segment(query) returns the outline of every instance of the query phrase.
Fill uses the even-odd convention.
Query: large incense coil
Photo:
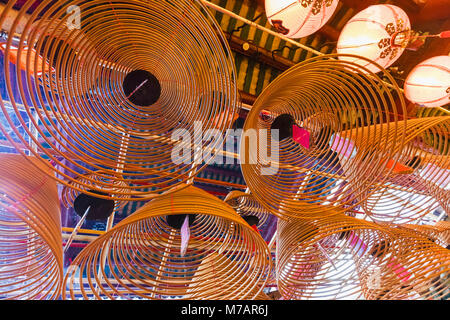
[[[381,163],[386,163],[396,161],[397,165],[391,164],[386,171],[388,178],[383,183],[376,181],[371,188],[366,189],[367,195],[361,198],[367,199],[361,203],[361,209],[375,221],[399,223],[408,223],[417,220],[430,212],[434,211],[440,207],[447,212],[450,199],[450,172],[448,168],[450,164],[448,139],[444,136],[449,133],[450,123],[450,117],[426,117],[428,118],[412,119],[400,124],[396,127],[406,126],[405,135],[401,137],[405,142],[401,149],[388,148],[395,152],[391,154],[383,154],[376,149],[362,155],[364,159],[360,160],[363,164],[370,157],[376,158]],[[360,146],[373,145],[375,141],[389,141],[377,134],[375,126],[361,128],[349,137],[346,132],[342,134],[355,142],[356,148]],[[436,154],[432,154],[415,146],[413,142],[419,138],[427,143],[429,149],[434,149]],[[394,143],[394,128],[387,130],[381,130],[391,141],[386,143]],[[359,172],[352,172],[356,177]],[[357,152],[355,159],[359,157]]]
[[[434,243],[425,237],[411,231],[391,225],[385,227],[396,235],[394,241],[381,242],[376,246],[379,252],[376,255],[378,259],[388,259],[389,263],[382,266],[373,264],[376,269],[370,271],[377,281],[370,287],[366,286],[367,282],[362,282],[362,288],[366,299],[370,299],[385,300],[389,299],[396,300],[433,300],[448,299],[450,292],[449,288],[450,280],[450,254],[448,250]],[[359,268],[360,278],[365,279],[369,269],[365,268]]]
[[[175,145],[196,150],[200,147],[221,148],[220,141],[211,140],[216,134],[205,130],[215,128],[221,136],[232,124],[232,115],[239,111],[239,106],[233,59],[226,39],[212,15],[201,2],[184,0],[166,1],[117,0],[73,1],[63,4],[48,0],[44,0],[27,16],[28,24],[19,31],[18,55],[27,57],[23,72],[10,68],[12,37],[8,38],[4,55],[4,72],[2,76],[7,88],[3,98],[11,107],[1,104],[6,121],[0,129],[13,146],[26,145],[34,155],[46,155],[51,164],[43,162],[55,171],[57,181],[81,192],[92,186],[88,183],[82,185],[74,180],[80,175],[103,174],[109,182],[93,189],[100,192],[124,182],[129,188],[112,190],[108,198],[124,200],[145,200],[185,182],[206,165],[208,161],[194,164],[190,161],[173,161],[172,154]],[[73,16],[67,13],[68,6],[78,6],[81,14],[81,28],[69,30],[66,23]],[[185,129],[192,139],[180,141],[171,137],[175,129]],[[30,66],[31,62],[51,65],[40,74]],[[18,22],[33,2],[26,2],[15,17]],[[0,25],[6,24],[5,17],[16,2],[11,0],[5,8]],[[193,135],[199,131],[194,125],[197,120],[202,127],[204,135]],[[25,43],[37,49],[24,51]],[[10,34],[16,33],[12,24]],[[24,127],[24,134],[16,128]],[[41,59],[35,59],[37,54],[42,54]]]
[[[266,209],[259,204],[251,194],[235,190],[228,193],[224,200],[224,201],[236,210],[237,213],[242,216],[254,216],[258,218],[258,222],[257,227],[260,228],[263,226],[270,214]]]
[[[59,299],[63,276],[63,259],[60,212],[60,205],[55,181],[42,172],[48,169],[32,156],[26,159],[19,155],[3,154],[0,157],[0,194],[1,198],[0,203],[0,299],[34,300],[53,299]]]
[[[88,245],[74,260],[65,278],[65,284],[68,292],[63,293],[63,298],[126,299],[132,296],[147,299],[163,299],[168,296],[187,299],[195,294],[195,299],[259,299],[270,272],[272,264],[268,247],[260,235],[254,230],[227,204],[202,190],[190,186],[157,197]],[[185,255],[181,256],[181,238],[180,230],[169,226],[166,218],[181,214],[194,215],[195,219],[190,224],[190,237]],[[216,284],[216,289],[210,287],[212,283]],[[107,262],[102,266],[102,259]],[[78,278],[82,273],[84,278]]]
[[[295,142],[292,135],[281,140],[279,146],[279,162],[273,161],[274,171],[279,168],[275,174],[261,173],[267,165],[261,157],[259,148],[247,150],[247,143],[241,143],[241,168],[248,187],[257,200],[274,215],[311,219],[333,215],[340,211],[335,208],[352,209],[365,199],[361,196],[368,196],[365,192],[375,181],[382,182],[386,177],[384,170],[385,164],[371,158],[363,164],[356,161],[347,161],[346,165],[340,163],[339,154],[343,150],[352,154],[354,147],[339,146],[333,150],[332,146],[339,143],[339,132],[376,124],[381,130],[385,130],[383,124],[392,119],[389,126],[396,128],[394,136],[401,136],[405,128],[398,125],[406,120],[398,120],[397,110],[405,111],[404,99],[393,78],[384,70],[377,76],[365,68],[348,61],[337,60],[338,55],[325,55],[304,61],[289,69],[272,82],[262,93],[255,102],[246,119],[244,130],[256,129],[256,137],[263,137],[258,129],[276,128],[274,120],[284,115],[288,115],[296,125],[308,133],[309,138],[308,145]],[[399,138],[381,152],[388,154],[402,147],[403,141]],[[338,188],[338,193],[334,190],[339,182],[343,188]],[[358,177],[350,175],[355,171],[359,173]],[[291,124],[284,124],[286,132]],[[384,146],[381,141],[375,145]],[[320,202],[323,206],[315,206]],[[355,187],[362,184],[362,188]]]
[[[106,187],[101,186],[101,183],[105,183],[105,181],[103,177],[96,174],[91,174],[89,175],[80,175],[75,179],[80,182],[77,187],[86,191],[94,189],[100,185],[100,188],[102,188],[103,193],[110,191],[110,189],[114,191],[119,189],[121,194],[126,193],[127,186],[124,181],[114,181],[113,186],[104,188]],[[61,201],[63,205],[67,208],[73,207],[75,199],[81,193],[72,187],[64,186],[61,192]],[[115,204],[115,210],[119,210],[123,208],[129,201],[122,201],[118,200]],[[70,185],[76,184],[78,183],[74,181],[69,182]],[[85,185],[89,185],[88,189]],[[103,174],[107,176],[104,172]],[[106,184],[108,184],[107,180]]]
[[[229,293],[235,291],[237,294],[242,288],[240,282],[224,283],[208,276],[211,271],[211,265],[213,265],[216,276],[227,278],[230,272],[233,272],[237,278],[245,279],[245,275],[243,269],[233,263],[233,261],[227,258],[223,254],[211,253],[204,258],[201,263],[192,279],[194,283],[198,282],[199,285],[189,286],[185,293],[187,293],[186,298],[190,300],[195,300],[199,297],[201,298],[207,296],[209,300],[216,299],[221,300],[228,299]],[[249,294],[254,297],[255,300],[271,300],[259,287],[254,287]]]
[[[450,222],[446,221],[439,221],[434,225],[422,225],[404,224],[399,226],[418,233],[426,237],[430,240],[443,247],[447,247],[450,243]]]
[[[313,220],[293,219],[289,221],[278,219],[276,258],[276,264],[278,288],[284,300],[323,299],[364,299],[361,282],[366,280],[360,277],[359,268],[370,268],[376,259],[370,254],[374,245],[380,241],[393,239],[393,234],[378,225],[341,214],[337,214],[327,219]],[[387,259],[382,260],[377,262],[383,265],[389,263]]]

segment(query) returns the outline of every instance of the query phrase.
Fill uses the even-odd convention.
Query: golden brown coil
[[[357,154],[354,159],[362,164],[370,162],[367,158],[386,164],[384,171],[388,178],[378,181],[374,181],[371,186],[364,188],[363,181],[356,183],[355,188],[367,190],[359,198],[364,199],[361,204],[362,210],[374,220],[379,222],[410,223],[439,208],[447,210],[450,199],[450,171],[449,144],[444,135],[450,131],[450,117],[430,117],[407,120],[396,125],[389,123],[384,124],[381,130],[375,126],[362,127],[352,133],[348,131],[341,134],[352,139],[357,147],[367,149],[366,146],[375,145],[377,141],[383,141],[388,147],[381,147],[392,152],[388,154],[380,152],[380,146],[367,153]],[[355,178],[362,174],[358,169],[351,173]],[[397,144],[397,140],[402,140],[405,144]],[[422,141],[419,148],[416,141]]]
[[[272,263],[267,245],[258,233],[254,230],[229,206],[217,198],[200,189],[190,186],[156,198],[91,243],[76,257],[65,278],[66,292],[64,298],[127,299],[132,296],[149,299],[163,299],[169,297],[189,299],[263,299],[262,289],[268,278]],[[185,255],[181,255],[181,244],[182,238],[180,229],[169,225],[169,217],[178,218],[180,214],[182,219],[188,214],[190,227],[190,237]]]
[[[103,187],[110,188],[110,199],[129,200],[151,199],[155,195],[187,181],[192,174],[201,170],[207,163],[173,161],[172,154],[175,145],[195,150],[200,147],[220,148],[219,142],[209,140],[216,135],[205,130],[216,128],[221,135],[231,126],[232,117],[239,109],[233,58],[227,42],[219,26],[209,11],[200,1],[180,0],[147,1],[139,0],[77,0],[64,3],[44,0],[30,13],[25,13],[34,2],[26,1],[12,22],[8,20],[16,1],[9,1],[0,18],[0,27],[7,26],[9,31],[3,57],[5,66],[1,78],[7,85],[0,104],[5,121],[0,129],[13,146],[27,148],[35,155],[44,155],[52,161],[43,163],[56,173],[55,180],[80,192],[91,187],[100,192],[104,189],[75,179],[80,175],[99,175],[110,182]],[[184,129],[192,137],[187,141],[171,135],[178,129]],[[23,28],[15,29],[25,15],[28,22]],[[111,189],[122,183],[129,186],[125,189]],[[200,125],[205,135],[194,135]],[[8,62],[20,59],[15,69]],[[80,15],[79,26],[76,18],[77,10]]]
[[[372,265],[372,274],[376,274],[378,280],[373,282],[371,287],[367,286],[367,281],[362,283],[362,288],[366,299],[417,300],[432,300],[449,299],[450,295],[450,255],[449,250],[440,246],[421,235],[393,224],[384,224],[385,228],[395,235],[393,239],[379,243],[374,246],[379,251],[376,255],[378,259],[388,260],[387,264],[381,265],[377,263]],[[359,268],[360,279],[366,279],[368,268]]]
[[[386,163],[375,157],[364,157],[374,148],[382,155],[391,155],[396,150],[401,149],[404,143],[405,120],[399,120],[398,111],[405,113],[405,104],[401,93],[393,78],[384,70],[378,75],[372,73],[360,66],[347,61],[337,60],[338,55],[325,55],[304,61],[289,69],[272,82],[260,95],[249,113],[244,126],[244,130],[255,129],[257,137],[261,136],[259,129],[280,129],[279,159],[276,174],[262,174],[262,169],[267,165],[261,155],[260,145],[255,149],[248,148],[243,137],[241,145],[241,164],[243,175],[252,194],[267,210],[279,216],[311,219],[333,215],[340,211],[353,208],[367,197],[366,191],[376,182],[381,183],[387,178]],[[349,136],[342,136],[342,132],[356,132],[361,128],[372,124],[385,139],[363,147],[343,142]],[[296,143],[294,126],[308,137],[302,141]],[[375,140],[375,136],[370,136],[370,141]],[[389,127],[389,135],[384,134]]]
[[[60,209],[56,182],[43,172],[49,169],[34,157],[23,157],[19,155],[7,154],[0,154],[0,160],[1,164],[0,169],[0,299],[36,300],[51,299],[56,299],[60,298],[63,276],[63,260]]]
[[[233,190],[225,197],[224,201],[236,210],[237,213],[243,217],[248,216],[254,216],[258,218],[258,222],[257,227],[259,228],[263,226],[270,214],[266,209],[259,204],[251,194],[243,192],[237,190]]]
[[[373,223],[347,216],[343,214],[337,214],[326,219],[314,220],[293,219],[289,221],[278,219],[276,258],[276,264],[278,288],[284,300],[323,299],[364,299],[361,283],[373,281],[373,277],[361,278],[359,269],[366,270],[368,275],[372,275],[371,269],[375,263],[382,265],[388,264],[388,259],[378,259],[372,255],[374,245],[382,241],[390,241],[393,237],[392,233]]]

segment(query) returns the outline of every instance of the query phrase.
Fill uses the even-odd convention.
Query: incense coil
[[[395,235],[394,239],[378,245],[378,252],[376,255],[378,259],[388,259],[389,263],[382,266],[373,264],[377,272],[370,270],[377,280],[371,287],[366,286],[367,281],[362,283],[362,288],[366,299],[390,300],[416,300],[449,299],[450,290],[448,285],[450,280],[450,254],[448,250],[419,235],[415,232],[393,225],[386,225],[386,228]],[[367,268],[360,268],[359,271],[361,280],[367,278]]]
[[[449,246],[450,242],[450,222],[446,221],[439,221],[434,225],[422,225],[404,224],[399,226],[399,227],[408,229],[422,235],[430,240],[443,247]]]
[[[257,216],[258,220],[257,228],[261,228],[264,224],[269,216],[269,212],[257,202],[251,194],[235,190],[229,193],[225,198],[224,201],[234,209],[239,215],[244,216]]]
[[[68,291],[63,293],[63,298],[126,299],[131,295],[135,297],[149,299],[163,299],[170,296],[185,299],[253,299],[262,298],[262,291],[270,272],[272,264],[268,247],[259,234],[254,230],[224,202],[197,188],[190,186],[171,193],[159,196],[89,244],[75,259],[65,277],[65,286]],[[195,215],[193,221],[189,220],[190,237],[184,257],[181,256],[181,231],[169,226],[167,218],[181,215]],[[100,266],[103,258],[106,262],[105,267]],[[78,274],[85,274],[84,278],[79,279]]]
[[[366,158],[371,157],[388,164],[389,168],[384,170],[388,177],[384,182],[375,181],[372,187],[366,188],[366,195],[361,196],[364,200],[361,204],[362,210],[372,219],[379,222],[404,223],[410,223],[441,207],[444,211],[448,212],[450,197],[450,169],[449,144],[444,135],[450,131],[450,117],[429,117],[409,120],[405,123],[400,123],[397,127],[405,126],[404,134],[400,134],[400,138],[406,142],[401,148],[389,148],[394,152],[390,154],[384,154],[375,149],[361,156]],[[354,140],[356,145],[372,145],[375,140],[388,140],[373,133],[378,129],[372,126],[362,128],[350,135],[345,132],[341,134]],[[394,140],[394,132],[397,128],[383,130],[387,137],[391,136]],[[419,148],[417,141],[422,141]],[[360,173],[354,172],[355,177]],[[364,163],[366,159],[359,160]]]
[[[221,149],[220,141],[209,142],[217,134],[205,130],[212,129],[223,135],[232,124],[232,118],[239,110],[233,58],[227,41],[212,15],[200,1],[178,0],[173,1],[109,0],[78,0],[63,4],[48,0],[44,0],[27,16],[28,24],[23,27],[17,44],[19,57],[24,57],[23,73],[10,68],[12,37],[7,40],[4,55],[4,72],[0,75],[7,86],[1,104],[5,121],[0,129],[12,145],[22,152],[23,147],[28,148],[32,154],[50,159],[50,163],[42,162],[56,173],[54,178],[60,183],[81,192],[92,186],[75,181],[79,174],[89,175],[104,171],[104,178],[109,180],[110,200],[149,200],[155,195],[182,184],[207,165],[208,159],[203,163],[195,163],[174,153],[176,160],[172,159],[174,147],[196,149],[207,146],[214,149]],[[68,11],[70,5],[80,8],[80,28],[68,29],[74,17]],[[6,17],[16,1],[8,1],[0,25],[7,24]],[[33,3],[26,2],[15,17],[18,22]],[[179,129],[193,137],[188,141],[174,134]],[[198,138],[196,122],[200,123],[205,134]],[[113,190],[115,185],[125,183],[129,188]],[[36,50],[24,50],[25,41]],[[30,65],[41,64],[40,73]],[[14,35],[17,31],[11,26],[8,33]],[[103,188],[95,187],[96,191],[102,192]]]
[[[364,299],[361,283],[367,280],[360,277],[357,266],[368,269],[374,262],[375,258],[370,254],[374,244],[384,240],[390,240],[394,237],[392,233],[382,227],[367,221],[361,220],[341,214],[337,214],[328,219],[310,220],[297,219],[285,220],[278,220],[276,256],[276,265],[278,288],[284,300],[317,299]],[[384,264],[388,263],[387,259],[382,259],[377,263]]]
[[[67,208],[73,207],[74,202],[77,197],[80,193],[74,188],[72,186],[74,184],[78,184],[77,188],[83,189],[87,191],[97,188],[101,188],[103,193],[111,190],[119,190],[119,194],[118,199],[120,199],[120,194],[126,193],[127,186],[124,181],[113,181],[112,189],[108,182],[108,180],[103,177],[96,174],[90,174],[86,175],[80,175],[75,179],[80,182],[79,184],[74,181],[70,181],[69,183],[71,187],[64,186],[61,192],[61,201],[63,205]],[[115,210],[119,210],[123,208],[129,201],[122,201],[118,200],[115,204]],[[103,187],[102,184],[106,184],[106,187]],[[90,186],[86,188],[87,184]],[[97,197],[101,196],[103,195],[97,195]],[[107,176],[104,172],[103,174]]]
[[[356,130],[361,127],[376,123],[378,127],[392,119],[389,125],[396,128],[395,132],[398,136],[405,128],[397,126],[405,120],[398,120],[398,110],[406,111],[404,99],[394,80],[385,69],[377,76],[366,68],[351,62],[337,59],[341,55],[325,55],[307,60],[289,69],[272,82],[259,96],[249,113],[244,124],[244,131],[255,129],[256,139],[263,140],[265,136],[257,129],[267,129],[270,133],[266,135],[271,137],[272,129],[280,129],[279,160],[265,163],[261,146],[248,150],[244,139],[241,145],[241,168],[248,187],[257,200],[274,215],[296,218],[312,219],[336,214],[336,208],[349,209],[356,207],[363,199],[361,197],[374,181],[383,181],[383,164],[370,160],[363,164],[352,160],[345,165],[340,163],[339,152],[353,153],[355,148],[340,144],[338,133],[347,130]],[[301,130],[304,137],[299,144],[294,139],[294,128],[293,123]],[[392,152],[392,148],[400,148],[404,142],[399,140],[388,146],[390,150],[381,150],[386,153]],[[360,179],[365,181],[362,189],[354,187],[358,184]],[[336,191],[332,191],[340,180],[344,181]],[[263,174],[263,169],[269,165],[273,166]],[[359,173],[358,177],[350,176],[355,170]],[[383,142],[377,142],[375,146],[381,146]],[[255,140],[249,145],[258,145]],[[315,206],[320,202],[323,206]]]
[[[19,155],[0,154],[0,183],[0,299],[38,300],[59,298],[63,277],[63,255],[59,201],[56,183],[41,171],[47,170],[35,157],[25,158]]]

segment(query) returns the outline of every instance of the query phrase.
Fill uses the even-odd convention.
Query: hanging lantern
[[[409,40],[408,38],[404,38],[404,43],[393,45],[393,38],[398,33],[406,30],[410,30],[410,22],[406,13],[400,8],[395,5],[373,5],[360,12],[350,19],[343,29],[338,40],[337,47],[337,52],[357,55],[362,56],[371,60],[386,68],[393,64],[400,56],[403,52]],[[380,72],[379,68],[375,65],[371,64],[366,61],[358,59],[353,59],[352,61],[365,67],[373,72]],[[351,59],[348,57],[340,57],[340,59]]]
[[[404,87],[406,98],[412,102],[425,107],[439,107],[448,104],[450,101],[450,56],[441,55],[428,59],[420,63],[411,71],[406,79]]]
[[[304,0],[300,1],[290,0],[265,0],[265,9],[268,20],[275,29],[280,33],[290,38],[301,38],[312,34],[321,28],[330,18],[336,9],[339,0]]]

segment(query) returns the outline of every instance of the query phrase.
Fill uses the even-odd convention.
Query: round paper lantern
[[[269,249],[263,238],[252,228],[228,205],[219,199],[200,189],[190,186],[183,188],[179,185],[174,192],[163,194],[157,197],[99,237],[82,250],[70,266],[65,279],[67,291],[63,293],[63,298],[128,299],[136,297],[146,299],[165,299],[175,296],[179,299],[268,299],[262,291],[272,269],[272,261]],[[174,225],[166,218],[170,216],[183,217],[186,225],[179,228],[179,224]],[[189,227],[185,228],[190,219]],[[78,278],[83,273],[83,279]]]
[[[335,11],[339,1],[337,0],[304,0],[300,1],[292,0],[265,0],[265,9],[268,21],[278,32],[290,38],[301,38],[312,34],[318,30],[328,21]]]
[[[0,154],[0,293],[0,299],[15,300],[33,300],[56,299],[60,297],[63,280],[63,260],[60,206],[56,182],[48,176],[49,171],[37,158],[10,154]]]
[[[392,5],[381,4],[371,6],[358,13],[347,22],[340,34],[337,45],[337,53],[342,53],[353,54],[365,57],[376,62],[383,67],[387,68],[398,59],[404,50],[404,46],[396,47],[392,47],[391,40],[393,36],[397,32],[408,30],[410,29],[410,22],[406,13],[399,7]],[[365,67],[373,72],[379,72],[380,70],[376,65],[372,65],[366,61],[358,59],[351,60]],[[404,39],[404,45],[406,46],[408,40]],[[339,59],[351,59],[346,56]]]
[[[406,98],[412,102],[424,107],[439,107],[448,104],[450,101],[450,56],[441,55],[428,59],[418,64],[409,74],[405,81],[404,88]]]
[[[185,182],[205,167],[215,157],[209,157],[199,164],[193,164],[192,151],[209,147],[215,155],[222,145],[214,133],[224,134],[232,125],[233,116],[239,111],[238,92],[235,79],[235,68],[230,47],[220,27],[210,11],[198,0],[132,0],[120,1],[98,0],[76,0],[63,3],[44,0],[34,10],[26,27],[22,29],[18,42],[13,45],[11,36],[5,43],[3,58],[4,72],[0,72],[0,81],[7,88],[1,91],[2,116],[5,120],[0,123],[0,130],[18,151],[25,154],[27,149],[55,173],[52,177],[62,184],[95,197],[95,191],[106,194],[108,199],[122,201],[135,201],[148,200],[159,194]],[[32,1],[9,1],[0,19],[0,27],[11,24],[10,34],[17,33],[15,22],[8,20],[13,6],[20,7],[16,16],[17,21],[31,9]],[[67,13],[74,7],[79,9],[81,24],[75,28],[70,23],[75,16]],[[80,176],[100,175],[102,182],[94,183],[88,179],[76,179]],[[21,72],[9,62],[19,59]],[[203,135],[198,133],[196,123],[201,123]]]

